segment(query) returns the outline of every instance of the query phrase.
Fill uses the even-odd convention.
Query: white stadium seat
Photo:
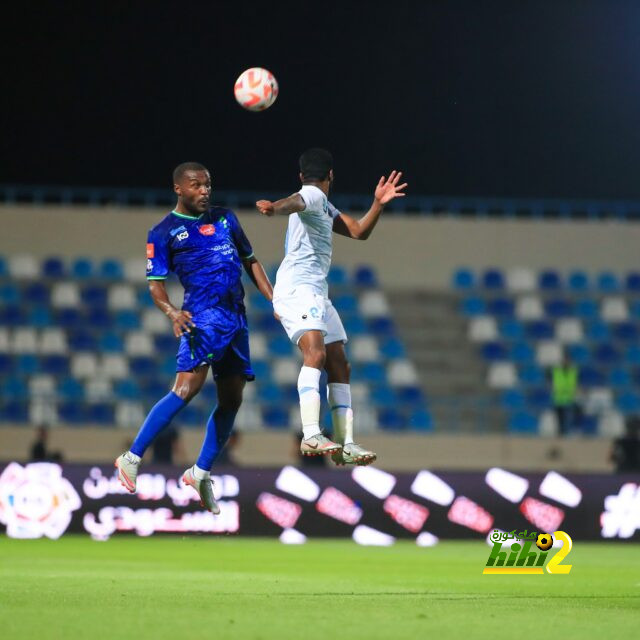
[[[616,410],[604,411],[599,417],[598,424],[598,432],[600,436],[610,438],[617,438],[623,436],[626,431],[626,425],[624,416]]]
[[[582,322],[576,318],[563,318],[558,320],[555,329],[556,340],[564,344],[571,344],[583,341],[584,335]]]
[[[629,314],[628,307],[625,299],[621,297],[608,297],[603,299],[601,306],[601,315],[602,319],[611,322],[619,322],[628,320]]]
[[[55,398],[55,379],[53,376],[45,374],[38,374],[31,377],[29,381],[29,393],[32,398]]]
[[[536,351],[536,360],[537,364],[543,367],[549,367],[557,365],[561,363],[563,358],[563,348],[559,343],[551,340],[543,340],[538,343]]]
[[[372,362],[380,360],[380,355],[377,340],[371,336],[357,336],[350,341],[350,356],[353,361],[358,362]]]
[[[513,363],[505,362],[501,362],[497,363],[493,363],[489,368],[487,376],[487,382],[489,387],[495,389],[504,389],[513,388],[517,383],[517,374],[516,369]]]
[[[506,275],[507,287],[508,290],[515,293],[527,293],[535,290],[537,286],[536,276],[533,270],[525,267],[513,267],[508,270]]]
[[[74,378],[79,379],[90,379],[95,377],[98,372],[98,359],[96,354],[89,352],[80,352],[73,355],[71,359],[71,373]]]
[[[103,357],[99,367],[100,374],[106,378],[111,379],[122,379],[129,376],[129,371],[128,360],[123,355],[117,354],[108,354]]]
[[[35,330],[31,328],[19,328],[14,330],[11,340],[14,353],[36,353],[38,345],[37,334]]]
[[[118,310],[137,309],[137,302],[135,292],[132,286],[125,284],[115,284],[110,287],[108,291],[108,307],[113,310]]]
[[[249,344],[251,357],[257,360],[265,360],[268,356],[268,350],[265,335],[254,331],[249,333]]]
[[[29,405],[29,419],[32,424],[39,425],[45,425],[56,424],[58,421],[58,416],[56,404],[54,400],[42,399],[33,399]]]
[[[142,331],[132,331],[127,334],[125,338],[125,352],[132,356],[148,356],[154,354],[154,347],[150,335]]]
[[[99,402],[111,399],[113,391],[110,381],[100,377],[88,379],[85,385],[85,393],[86,397],[89,402]]]
[[[522,320],[536,320],[542,318],[544,314],[543,306],[539,297],[532,295],[519,297],[516,303],[516,316]]]
[[[130,258],[125,261],[124,267],[125,279],[130,282],[137,283],[146,282],[146,267],[147,261],[143,258]]]
[[[296,384],[300,373],[300,367],[298,363],[291,358],[278,358],[273,362],[272,371],[272,376],[275,382],[279,384]]]
[[[40,353],[48,355],[59,354],[64,354],[68,352],[68,347],[66,334],[62,329],[56,328],[47,328],[42,331],[39,342],[39,349]]]
[[[8,261],[9,274],[15,279],[35,279],[39,274],[40,269],[38,262],[34,256],[25,254],[21,254],[19,255],[9,256]]]
[[[115,419],[117,425],[124,428],[139,427],[142,423],[145,417],[144,410],[141,403],[128,401],[123,401],[116,404]]]
[[[168,318],[158,309],[146,309],[142,315],[142,325],[145,332],[152,334],[160,334],[172,332],[172,325]]]
[[[359,308],[362,315],[366,317],[385,317],[389,315],[389,307],[385,296],[383,292],[373,290],[375,291],[367,291],[360,296],[359,301]]]
[[[59,282],[54,285],[51,294],[51,303],[54,308],[65,308],[70,307],[74,308],[80,306],[80,295],[78,285],[74,282]]]
[[[259,409],[256,404],[249,402],[243,402],[237,414],[235,421],[235,428],[241,431],[256,431],[262,429],[262,417]]]
[[[492,316],[477,316],[470,320],[468,332],[468,338],[474,342],[486,342],[496,340],[498,333],[496,321]]]
[[[418,383],[418,377],[414,364],[407,360],[395,360],[390,363],[387,373],[388,380],[391,385],[397,386],[414,385]]]
[[[9,329],[4,327],[0,327],[0,353],[7,353],[11,351],[11,335]]]
[[[352,404],[354,405],[358,403],[362,404],[366,403],[369,399],[369,387],[364,383],[359,382],[351,383],[351,392]]]

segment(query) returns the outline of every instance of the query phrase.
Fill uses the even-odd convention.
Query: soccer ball
[[[278,84],[273,74],[264,68],[255,67],[246,70],[241,74],[236,81],[234,88],[235,97],[238,103],[244,108],[251,111],[261,111],[270,107],[275,101],[278,95]]]
[[[553,544],[553,539],[551,535],[542,533],[544,534],[539,534],[536,541],[536,545],[540,550],[545,551],[549,549]]]

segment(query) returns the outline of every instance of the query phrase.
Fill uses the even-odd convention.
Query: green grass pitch
[[[295,547],[268,540],[203,538],[149,538],[121,537],[102,543],[72,536],[57,540],[18,541],[0,537],[0,636],[5,640],[50,638],[203,640],[207,638],[221,639],[288,640],[383,638],[432,639],[536,638],[541,639],[638,638],[640,631],[640,546],[576,543],[566,562],[574,566],[569,576],[482,576],[490,548],[482,542],[444,542],[433,548],[420,548],[405,542],[390,548],[365,548],[346,541],[318,541]]]

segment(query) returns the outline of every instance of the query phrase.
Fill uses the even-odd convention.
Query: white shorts
[[[304,333],[313,330],[323,331],[325,345],[335,342],[347,342],[346,333],[338,313],[329,299],[323,296],[310,287],[299,286],[283,296],[277,295],[273,300],[274,311],[278,316],[289,338],[296,345]]]

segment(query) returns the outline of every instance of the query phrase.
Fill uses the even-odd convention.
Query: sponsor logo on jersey
[[[152,270],[153,268],[153,263],[151,259],[147,259],[147,267],[146,267],[148,272]]]
[[[215,228],[213,224],[206,224],[208,225],[203,225],[199,227],[199,233],[205,236],[210,236],[214,234],[215,232]]]
[[[149,258],[154,258],[155,248],[154,244],[152,243],[147,243],[146,248],[146,257]]]
[[[169,232],[172,237],[174,237],[179,233],[180,233],[187,230],[186,229],[184,225],[182,225],[178,227],[170,230],[170,232]]]
[[[185,230],[177,235],[177,240],[181,241],[186,240],[189,236],[189,235],[188,231]]]

